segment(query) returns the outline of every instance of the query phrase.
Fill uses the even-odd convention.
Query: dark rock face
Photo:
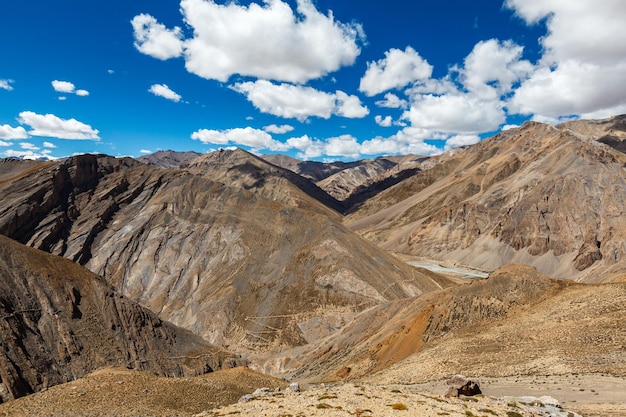
[[[58,384],[73,380],[101,367],[118,366],[150,371],[160,375],[177,376],[202,374],[223,367],[231,367],[241,362],[236,357],[212,346],[189,332],[161,320],[155,314],[120,295],[101,278],[68,260],[26,247],[0,235],[0,351],[0,401],[4,402]]]
[[[482,393],[479,386],[479,382],[471,380],[461,375],[456,375],[447,381],[447,385],[450,386],[446,392],[445,397],[458,397],[462,395],[465,396],[471,396],[478,395]]]

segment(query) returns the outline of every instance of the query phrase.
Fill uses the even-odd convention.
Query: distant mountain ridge
[[[203,154],[191,151],[184,152],[165,150],[141,156],[137,160],[146,164],[162,168],[176,168],[198,157]]]

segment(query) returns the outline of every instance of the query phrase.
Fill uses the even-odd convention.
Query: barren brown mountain
[[[103,366],[121,366],[150,371],[163,376],[197,375],[226,366],[231,367],[244,362],[235,356],[212,346],[190,332],[160,320],[155,314],[120,295],[100,277],[70,261],[20,244],[0,235],[0,339],[2,347],[0,354],[0,403],[61,383],[71,381]]]
[[[626,303],[626,157],[622,151],[626,116],[597,121],[575,121],[557,127],[531,122],[476,144],[429,158],[409,156],[330,164],[300,162],[279,155],[262,159],[239,149],[200,155],[164,151],[140,161],[90,154],[51,162],[0,160],[0,233],[25,244],[70,259],[65,260],[27,248],[16,254],[17,243],[3,238],[1,263],[8,272],[0,296],[0,314],[4,314],[3,352],[3,384],[27,374],[29,392],[80,376],[100,366],[120,364],[168,375],[207,370],[238,359],[212,345],[240,354],[253,369],[306,382],[366,381],[371,398],[392,398],[392,384],[430,383],[460,372],[501,382],[508,377],[553,379],[559,388],[575,376],[611,384],[601,402],[619,387],[626,387],[626,326],[622,318]],[[84,392],[99,408],[83,415],[107,415],[107,397],[98,390],[117,378],[134,383],[132,392],[146,407],[119,411],[160,415],[190,415],[200,411],[180,392],[200,388],[227,391],[226,385],[200,378],[164,382],[145,374],[106,369],[72,385],[42,393],[1,412],[45,413],[48,400],[62,416],[71,402],[57,400],[72,390]],[[291,397],[276,393],[265,401],[223,409],[224,413],[254,413],[267,406],[269,415],[291,415],[313,396]],[[447,264],[464,264],[492,272],[487,279],[451,278],[407,264],[418,257]],[[347,397],[329,409],[335,412],[358,403],[357,386],[339,385],[337,396]],[[497,406],[501,415],[538,415],[539,411],[515,409],[507,401]],[[118,313],[133,304],[116,294],[116,290],[154,312]],[[464,415],[462,404],[457,408],[430,408],[424,413]],[[194,351],[211,352],[214,363],[199,354],[196,362],[177,362]],[[593,415],[620,415],[619,410],[597,404]],[[48,372],[30,346],[44,346],[44,363],[54,365]],[[144,392],[148,380],[164,389],[159,395]],[[241,381],[272,381],[241,371]],[[98,330],[98,338],[84,330],[88,316]],[[104,277],[73,275],[82,268],[72,261]],[[152,352],[162,352],[156,369],[149,368]],[[414,396],[414,410],[433,397]],[[167,320],[196,334],[186,333],[160,320]],[[389,405],[374,404],[383,415]],[[486,413],[487,406],[465,411]],[[215,396],[201,394],[198,402]]]
[[[218,152],[195,159],[185,171],[154,168],[130,159],[117,159],[105,156],[85,155],[54,163],[42,163],[39,170],[22,171],[0,187],[5,198],[0,209],[0,232],[21,242],[68,258],[99,274],[125,295],[156,312],[160,317],[186,328],[220,346],[236,346],[239,351],[273,349],[301,345],[325,336],[352,319],[359,311],[386,301],[415,295],[449,285],[448,279],[424,274],[391,256],[344,227],[338,213],[308,194],[319,195],[326,202],[334,201],[306,179],[239,150]]]
[[[556,127],[530,122],[522,127],[510,130],[472,146],[433,158],[429,170],[422,163],[422,171],[371,199],[346,219],[349,226],[387,250],[443,260],[452,260],[475,267],[492,270],[510,262],[520,262],[535,266],[546,275],[591,281],[613,279],[626,271],[626,155],[589,137],[565,127]],[[584,122],[579,122],[577,131],[583,131]]]

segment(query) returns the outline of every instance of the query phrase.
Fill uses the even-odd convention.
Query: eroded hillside
[[[590,285],[550,279],[529,266],[511,265],[493,272],[488,279],[475,281],[410,299],[395,301],[360,314],[350,325],[318,345],[316,350],[292,351],[291,355],[273,359],[265,365],[270,367],[283,360],[283,371],[293,377],[327,381],[356,380],[364,378],[371,382],[389,384],[412,384],[444,379],[456,373],[495,377],[514,375],[556,375],[572,373],[626,375],[624,342],[626,338],[626,328],[621,317],[626,304],[626,283],[619,283]]]
[[[222,368],[245,363],[234,355],[214,347],[191,333],[161,320],[153,313],[122,296],[101,278],[70,261],[20,244],[0,235],[0,338],[3,348],[0,353],[0,401],[6,401],[75,379],[104,366],[121,366],[149,371],[164,376],[196,375]]]

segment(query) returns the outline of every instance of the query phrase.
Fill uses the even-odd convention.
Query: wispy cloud
[[[269,133],[280,134],[284,134],[290,132],[294,130],[293,126],[287,124],[279,126],[275,124],[264,126],[263,130]]]
[[[13,81],[15,80],[7,79],[0,79],[0,89],[3,89],[8,91],[12,91],[13,89],[14,88],[10,85],[15,82]]]

